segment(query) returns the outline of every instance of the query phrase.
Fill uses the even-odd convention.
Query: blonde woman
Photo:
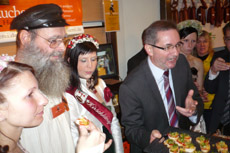
[[[212,46],[212,41],[209,33],[208,32],[203,30],[201,34],[198,38],[198,39],[196,47],[196,51],[197,57],[203,61],[204,73],[204,79],[210,68],[210,63],[213,57],[214,52]],[[206,124],[207,131],[209,128],[208,126],[210,122],[211,108],[212,110],[211,106],[213,99],[215,95],[214,94],[210,94],[205,91],[204,90],[204,95],[205,93],[207,98],[204,102],[204,117]]]

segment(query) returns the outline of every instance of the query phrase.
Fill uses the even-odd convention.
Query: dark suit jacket
[[[216,79],[212,80],[209,80],[209,73],[207,73],[207,75],[205,79],[204,86],[207,92],[215,94],[215,96],[212,103],[212,113],[210,121],[209,130],[208,132],[210,133],[214,133],[217,129],[219,125],[221,119],[222,113],[226,104],[227,98],[228,98],[229,82],[228,82],[230,78],[229,77],[229,71],[220,71],[220,72]],[[215,60],[215,59],[219,57],[223,58],[226,62],[230,62],[230,53],[226,48],[225,50],[216,52],[215,53],[212,60],[211,65]]]
[[[144,48],[142,48],[142,50],[138,52],[138,53],[128,60],[128,62],[127,66],[128,72],[127,71],[128,75],[134,68],[136,68],[145,58],[146,60],[147,54]]]
[[[126,137],[131,145],[131,153],[141,153],[144,148],[149,145],[151,130],[156,129],[163,133],[164,130],[169,127],[168,119],[164,105],[157,85],[146,59],[136,69],[131,72],[125,80],[120,87],[119,94],[119,101],[121,108],[121,112],[122,116],[121,121],[125,129]],[[199,102],[197,107],[198,111],[198,122],[203,110],[203,104],[197,89],[194,84],[192,80],[191,71],[187,61],[184,55],[180,55],[176,65],[172,70],[172,75],[177,106],[185,107],[185,99],[190,89],[194,89],[194,94],[193,98]],[[188,118],[179,114],[179,125],[181,128],[188,129],[191,124],[192,124]]]

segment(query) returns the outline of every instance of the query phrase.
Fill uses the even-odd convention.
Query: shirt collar
[[[163,74],[165,71],[166,70],[163,70],[154,65],[151,60],[149,56],[148,55],[147,62],[148,60],[148,64],[152,73],[152,74],[156,80],[160,80],[162,78]],[[169,76],[171,72],[170,73],[171,69],[169,69]]]
[[[161,79],[164,72],[165,71],[161,69],[154,65],[151,61],[150,57],[148,55],[148,64],[152,73],[152,74],[156,80],[157,80]]]

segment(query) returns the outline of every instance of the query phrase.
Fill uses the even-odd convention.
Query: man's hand
[[[216,59],[211,67],[211,71],[213,75],[214,73],[214,75],[218,73],[220,71],[222,71],[229,70],[230,66],[230,65],[225,62],[225,60],[219,57],[219,58]]]
[[[188,94],[185,100],[185,108],[184,108],[177,106],[176,107],[177,111],[181,113],[183,115],[187,117],[189,117],[193,115],[196,111],[196,107],[198,103],[197,101],[193,100],[192,95],[193,97],[194,91],[192,90],[191,89],[188,93]]]
[[[153,141],[157,138],[161,138],[162,137],[161,133],[157,130],[152,130],[150,137],[150,143],[152,143],[152,141]]]

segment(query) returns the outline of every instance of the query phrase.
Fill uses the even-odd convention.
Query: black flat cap
[[[11,23],[11,25],[10,29],[14,29],[21,30],[23,29],[28,30],[41,28],[54,27],[63,27],[66,25],[68,25],[65,20],[62,16],[62,10],[58,5],[54,4],[41,4],[32,7],[26,10],[15,18],[13,20]]]

